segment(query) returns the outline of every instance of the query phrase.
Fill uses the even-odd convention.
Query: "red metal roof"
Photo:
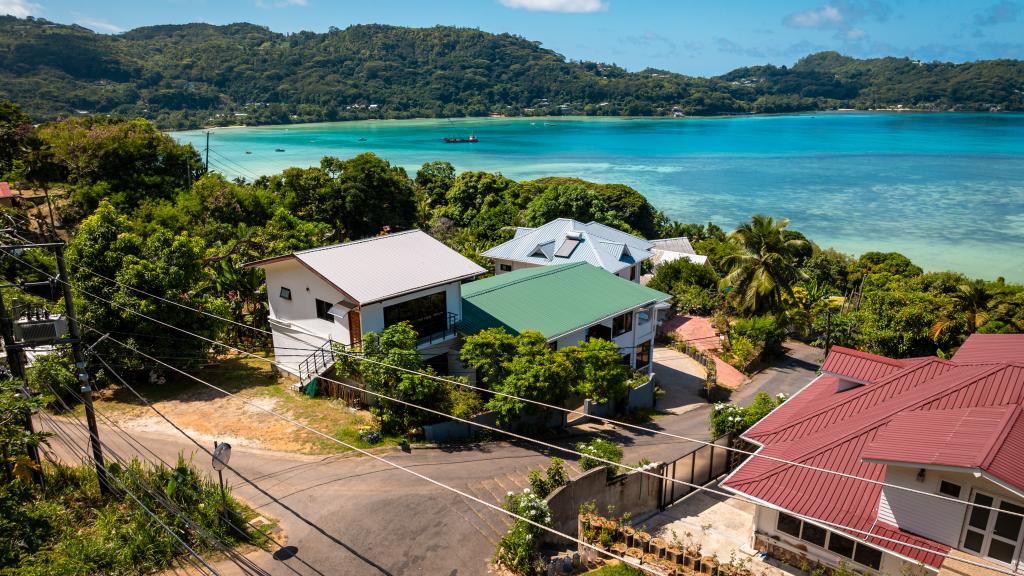
[[[953,356],[954,361],[960,363],[1015,362],[1024,364],[1024,337],[1020,334],[972,334]]]
[[[10,188],[8,182],[0,182],[0,198],[8,198],[13,196],[13,193]]]
[[[724,486],[800,515],[926,548],[931,552],[869,537],[869,542],[937,568],[949,547],[886,524],[877,518],[881,486],[787,463],[792,462],[875,480],[885,479],[885,465],[880,460],[907,462],[930,461],[958,466],[978,462],[995,477],[1024,489],[1024,418],[1018,418],[1024,398],[1024,363],[1016,364],[1011,360],[1000,363],[962,361],[958,353],[952,361],[930,358],[895,360],[836,347],[823,366],[864,377],[865,385],[848,390],[839,386],[839,379],[827,373],[814,381],[743,435],[763,446],[758,453],[787,462],[751,457],[724,482]],[[988,359],[997,355],[984,351],[985,342],[981,342],[977,357]],[[1024,335],[1014,335],[1015,345],[1024,347]],[[1003,350],[1008,345],[1002,340],[996,344]],[[863,539],[863,535],[851,531],[850,535]]]
[[[821,369],[823,372],[842,377],[848,380],[861,383],[872,382],[896,372],[907,365],[906,361],[894,360],[889,358],[834,345]]]

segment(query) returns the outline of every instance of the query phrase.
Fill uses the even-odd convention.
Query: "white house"
[[[607,273],[599,268],[583,262],[545,267],[532,267],[465,284],[463,288],[463,304],[464,318],[459,331],[470,336],[485,329],[501,327],[514,335],[528,330],[540,332],[556,350],[593,338],[601,338],[617,344],[624,363],[635,369],[650,372],[652,364],[653,344],[659,309],[670,299],[669,295]]]
[[[753,527],[753,547],[798,566],[805,563],[835,567],[844,563],[856,571],[889,574],[971,574],[1024,573],[1024,416],[1024,334],[973,334],[951,359],[930,358],[894,359],[834,346],[816,379],[742,435],[760,449],[725,480],[722,487],[758,502]]]
[[[275,356],[283,368],[299,377],[301,382],[322,372],[334,362],[329,352],[331,341],[359,350],[364,333],[379,332],[393,324],[407,320],[419,334],[419,349],[430,365],[442,372],[447,371],[447,355],[456,336],[455,328],[462,315],[461,283],[484,273],[484,269],[420,230],[413,230],[307,250],[250,263],[245,266],[265,269]]]
[[[566,218],[559,218],[536,228],[518,227],[512,239],[481,254],[493,260],[495,275],[525,268],[581,262],[585,262],[632,281],[640,282],[642,262],[652,257],[652,242],[596,222],[584,223]]]

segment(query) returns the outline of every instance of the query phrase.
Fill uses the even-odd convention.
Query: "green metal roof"
[[[528,268],[502,274],[462,285],[463,315],[459,330],[469,336],[487,328],[502,327],[514,334],[529,330],[539,331],[550,340],[645,304],[667,300],[669,295],[624,279],[587,263],[576,263]]]

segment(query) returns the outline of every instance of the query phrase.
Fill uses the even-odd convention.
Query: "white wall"
[[[497,275],[508,272],[501,270],[501,265],[504,264],[512,267],[512,271],[527,268],[537,267],[538,265],[534,264],[501,259],[494,259],[494,273]]]
[[[890,487],[883,487],[879,507],[879,519],[894,524],[905,530],[953,547],[958,547],[967,507],[961,504]],[[969,498],[972,481],[970,475],[930,471],[926,471],[924,482],[918,482],[916,478],[919,469],[888,465],[884,482],[926,492],[930,494],[938,494],[940,480],[944,479],[962,486],[961,498],[965,500]]]
[[[327,338],[346,344],[350,342],[347,315],[336,316],[334,323],[316,317],[315,299],[336,303],[344,298],[340,292],[299,262],[290,259],[266,265],[268,302],[275,344],[275,354],[281,358],[281,363],[297,365],[301,359],[292,356],[302,351],[286,349],[298,347],[313,348],[313,344],[319,340],[322,344]],[[280,298],[281,286],[291,289],[291,301]],[[296,342],[295,338],[302,338],[306,342]]]
[[[638,262],[632,266],[623,269],[618,272],[617,275],[627,280],[630,280],[631,270],[635,270],[635,275],[632,280],[634,282],[639,283],[641,274],[641,263]]]
[[[653,360],[653,342],[657,320],[657,311],[652,307],[650,321],[642,325],[638,324],[638,313],[640,308],[633,309],[633,329],[629,332],[612,338],[612,342],[617,346],[624,355],[628,353],[630,357],[630,365],[635,364],[635,347],[645,341],[651,342],[652,348],[651,356]],[[586,338],[587,331],[591,326],[602,325],[611,329],[613,325],[613,317],[600,322],[596,323],[558,338],[556,341],[558,350],[568,346],[575,346]]]

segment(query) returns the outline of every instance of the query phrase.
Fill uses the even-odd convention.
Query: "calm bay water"
[[[210,139],[210,165],[231,177],[271,174],[290,166],[314,166],[324,154],[346,158],[368,150],[408,170],[411,176],[424,161],[449,160],[459,169],[500,172],[516,180],[558,175],[631,185],[674,218],[687,222],[715,222],[728,230],[757,212],[790,218],[794,227],[821,245],[856,254],[869,250],[900,251],[928,270],[956,270],[978,277],[1024,282],[1024,114],[831,113],[827,114],[705,119],[601,119],[561,118],[374,121],[213,130]],[[204,131],[176,132],[172,136],[202,151],[206,144]],[[478,135],[477,144],[444,144],[442,137]]]

